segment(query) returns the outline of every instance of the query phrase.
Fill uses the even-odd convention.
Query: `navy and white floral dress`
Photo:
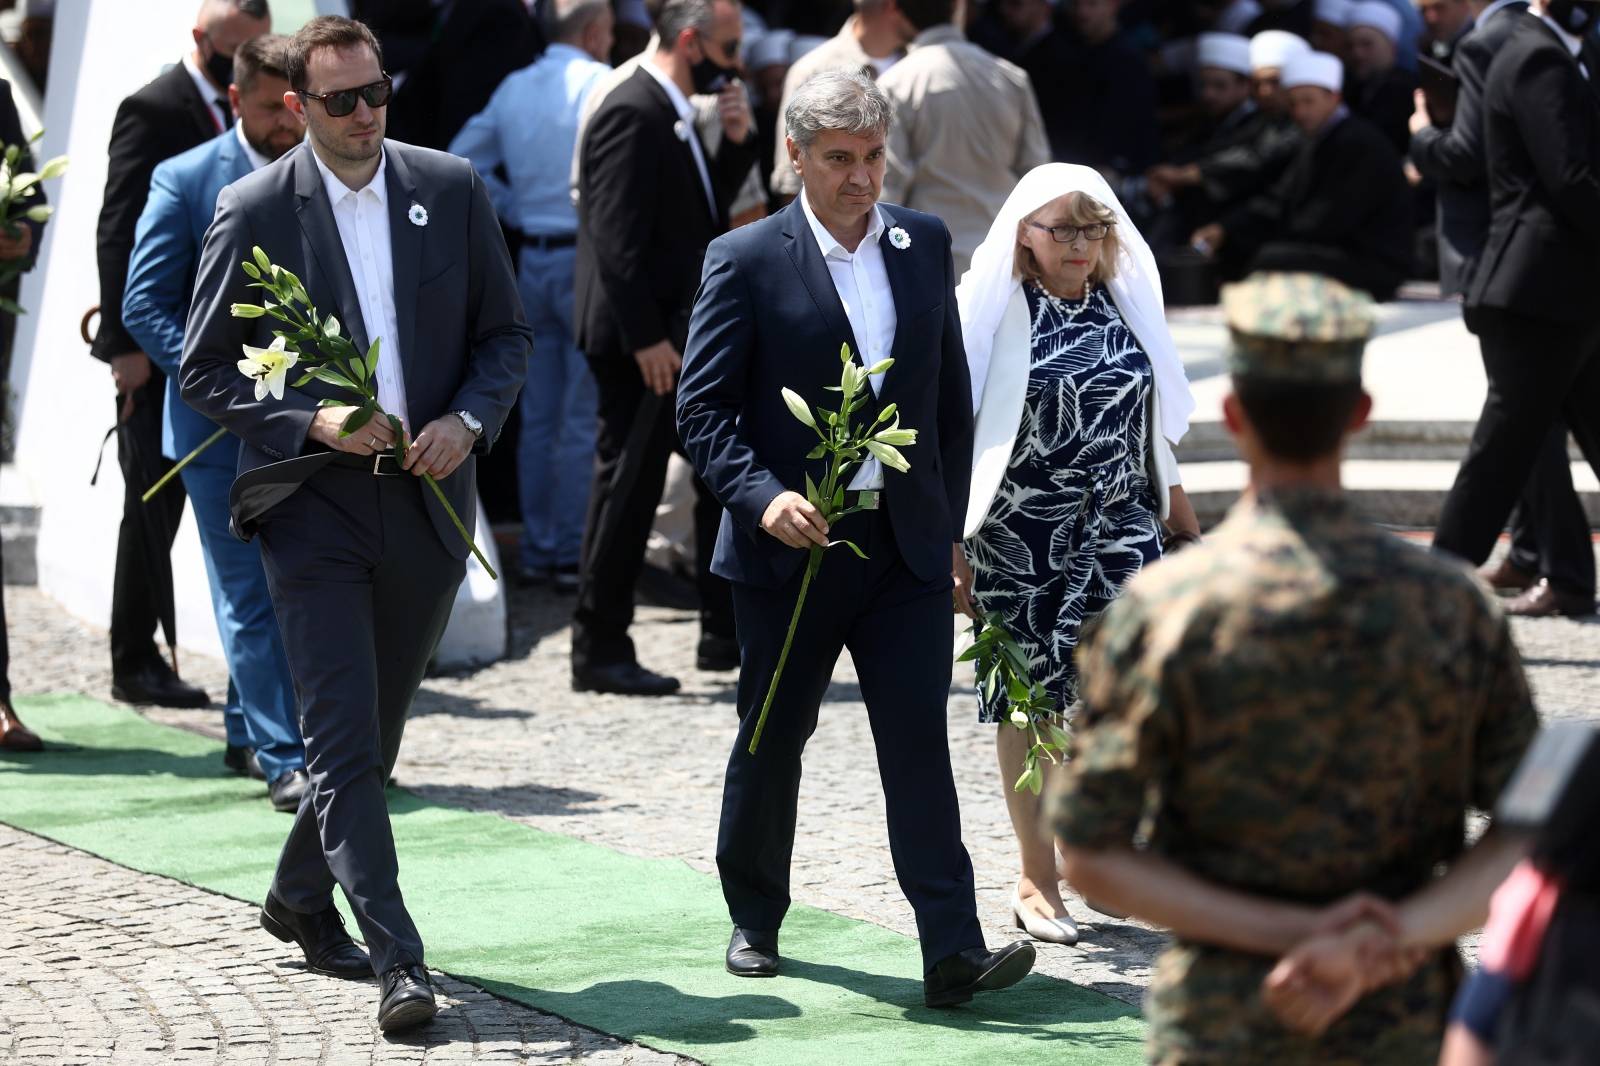
[[[1103,286],[1094,287],[1083,301],[1062,301],[1029,283],[1024,285],[1031,322],[1031,360],[1024,407],[1011,460],[981,528],[965,545],[974,573],[974,595],[980,613],[998,612],[1031,659],[1032,671],[1064,713],[1078,697],[1074,654],[1082,626],[1105,608],[1135,573],[1161,556],[1159,509],[1148,473],[1152,365]],[[1004,693],[991,704],[980,697],[980,722],[1001,721]]]

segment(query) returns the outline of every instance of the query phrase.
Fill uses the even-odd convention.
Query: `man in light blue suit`
[[[153,175],[149,197],[139,220],[122,315],[128,331],[168,376],[162,447],[167,458],[179,460],[218,431],[217,425],[183,402],[178,393],[178,369],[200,252],[221,188],[280,157],[304,138],[304,125],[286,106],[285,37],[265,34],[241,45],[234,56],[234,81],[228,92],[236,123],[214,139],[160,164]],[[215,615],[231,677],[225,712],[229,768],[243,772],[248,748],[268,784],[272,806],[281,811],[296,811],[308,784],[296,699],[257,544],[239,540],[230,533],[228,496],[237,465],[238,439],[226,435],[182,470],[181,477],[193,505],[207,567]]]

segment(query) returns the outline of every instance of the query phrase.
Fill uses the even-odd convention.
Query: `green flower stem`
[[[431,474],[424,474],[423,479],[445,510],[452,523],[473,554],[493,580],[498,581],[498,575],[478,547]]]
[[[810,585],[819,569],[825,549],[813,545],[809,550],[809,556],[796,603],[788,627],[777,665],[761,708],[748,750],[749,754],[755,755],[790,651]]]
[[[167,472],[148,490],[141,497],[141,503],[147,503],[170,481],[176,476],[195,458],[227,434],[227,430],[220,428],[180,460]]]

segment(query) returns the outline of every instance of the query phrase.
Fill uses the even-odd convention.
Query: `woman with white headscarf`
[[[1161,555],[1163,538],[1197,539],[1199,526],[1182,490],[1172,448],[1185,433],[1194,403],[1165,319],[1160,281],[1151,252],[1102,176],[1088,167],[1052,163],[1029,172],[1014,190],[957,289],[976,411],[974,464],[964,532],[968,567],[957,565],[957,608],[977,617],[996,613],[1031,658],[1031,670],[1063,712],[1077,700],[1077,680],[1073,658],[1082,626],[1106,607],[1129,578]],[[1001,776],[1023,863],[1012,905],[1017,924],[1036,939],[1073,944],[1078,931],[1061,898],[1053,847],[1037,797],[1011,787],[1022,773],[1030,736],[1006,723],[1003,693],[980,701],[980,722],[997,722]]]

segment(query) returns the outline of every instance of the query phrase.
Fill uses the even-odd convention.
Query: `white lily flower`
[[[287,373],[299,360],[298,354],[287,351],[285,337],[276,337],[270,345],[264,348],[242,345],[247,358],[240,360],[237,365],[241,373],[255,381],[255,400],[260,401],[270,393],[275,400],[283,399]]]

